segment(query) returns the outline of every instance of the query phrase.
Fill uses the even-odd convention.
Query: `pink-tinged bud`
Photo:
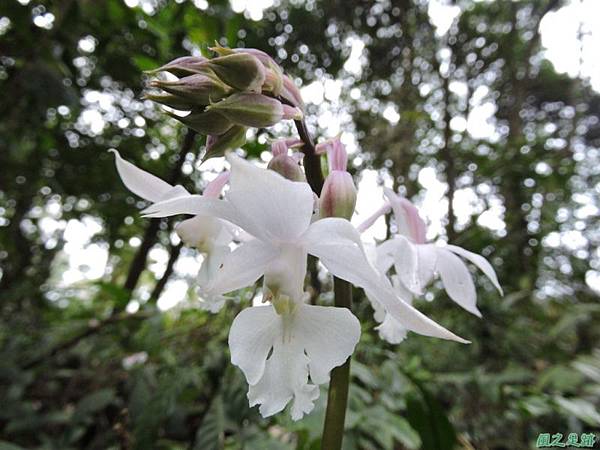
[[[319,205],[319,213],[322,218],[329,217],[340,217],[350,220],[355,210],[357,196],[357,192],[351,174],[345,171],[335,170],[330,172],[325,181],[321,193]]]
[[[271,147],[271,151],[273,156],[277,156],[281,154],[288,154],[288,149],[297,148],[301,147],[303,145],[303,141],[297,138],[290,138],[288,139],[279,139],[272,142]]]
[[[238,148],[245,144],[246,140],[246,134],[247,128],[243,126],[235,125],[225,133],[221,135],[208,135],[206,142],[206,151],[202,159],[203,162],[213,157],[223,156],[226,151]]]
[[[205,65],[207,58],[200,56],[187,56],[178,58],[154,70],[146,71],[149,74],[155,74],[162,71],[167,71],[178,77],[185,77],[185,76],[201,72],[205,69]]]
[[[329,171],[347,171],[347,164],[348,156],[344,146],[338,138],[334,138],[321,143],[317,144],[315,148],[315,152],[320,155],[326,153],[328,156],[328,161]]]
[[[384,192],[390,203],[394,212],[395,221],[398,228],[398,233],[402,235],[411,238],[416,244],[424,244],[426,241],[426,225],[419,215],[418,210],[409,200],[398,195],[388,188]]]
[[[208,183],[202,195],[209,198],[218,198],[221,194],[222,190],[229,181],[230,175],[230,171],[224,171],[218,175],[215,179]]]
[[[286,108],[277,100],[261,94],[249,93],[235,93],[217,103],[210,105],[207,109],[218,112],[233,122],[240,125],[259,128],[272,126],[283,119],[301,117],[301,112],[295,108],[288,107]]]
[[[285,178],[294,181],[306,181],[305,176],[297,159],[286,154],[280,154],[273,157],[269,163],[267,168],[276,172],[283,176]]]
[[[231,92],[231,89],[217,78],[208,74],[194,74],[175,81],[159,80],[154,80],[149,84],[153,87],[159,88],[171,94],[179,97],[183,100],[196,105],[200,105],[204,106],[223,98]]]
[[[168,111],[167,114],[194,130],[201,134],[209,135],[220,135],[225,133],[233,127],[233,124],[224,116],[212,110],[211,111],[199,112],[193,112],[185,116],[179,116]]]
[[[301,95],[300,91],[291,78],[287,75],[283,75],[283,87],[281,93],[281,97],[286,100],[294,106],[298,107],[302,112],[304,109],[304,104]]]
[[[301,110],[297,107],[290,106],[285,104],[282,105],[283,109],[283,119],[288,120],[302,120],[303,116],[303,114]]]
[[[271,69],[267,69],[266,74],[266,78],[264,83],[262,87],[262,92],[270,93],[277,98],[281,93],[283,88],[283,81],[281,72]]]
[[[229,55],[217,57],[208,61],[207,64],[222,81],[228,85],[240,91],[245,91],[260,92],[266,77],[266,69],[259,59],[248,53],[235,53]]]

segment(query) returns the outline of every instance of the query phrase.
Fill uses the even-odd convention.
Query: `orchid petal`
[[[204,216],[211,216],[229,221],[237,225],[237,216],[234,210],[227,201],[213,198],[209,198],[201,195],[191,195],[184,197],[179,197],[155,203],[141,212],[145,217],[167,217],[182,214],[186,214]]]
[[[175,228],[176,233],[187,246],[199,248],[199,250],[207,252],[214,246],[219,246],[226,245],[232,241],[232,236],[228,229],[221,220],[213,217],[205,216],[196,216],[190,219],[187,219],[179,223]]]
[[[497,290],[503,295],[503,291],[499,283],[498,279],[494,270],[491,264],[482,256],[464,249],[460,247],[453,245],[447,245],[446,248],[456,254],[463,257],[468,260],[480,269],[488,278],[492,283]]]
[[[111,149],[110,152],[114,153],[115,157],[115,162],[118,173],[126,187],[132,192],[142,198],[149,201],[156,202],[162,200],[164,195],[174,188],[173,186],[152,174],[137,167],[133,164],[123,159],[117,150]]]
[[[230,182],[230,188],[226,196],[239,214],[239,226],[255,236],[267,240],[293,241],[306,230],[310,222],[313,211],[313,194],[307,183],[290,181],[273,171],[259,168],[233,154],[229,154],[228,159],[232,166]]]
[[[390,202],[394,212],[394,216],[398,229],[398,233],[412,239],[415,243],[420,244],[425,243],[426,225],[419,215],[418,210],[410,201],[400,196],[389,189],[385,189],[384,193]]]
[[[374,329],[378,331],[380,338],[391,344],[398,344],[404,341],[407,337],[408,329],[403,326],[395,319],[389,314],[386,314],[382,322]]]
[[[416,295],[422,295],[422,287],[418,275],[419,260],[418,259],[417,245],[412,244],[408,239],[402,236],[398,236],[393,240],[395,243],[394,260],[395,270],[398,277],[401,282],[408,290]]]
[[[213,277],[205,288],[206,293],[214,294],[221,294],[233,291],[250,285],[257,281],[265,272],[269,265],[279,254],[279,250],[273,246],[262,241],[256,239],[243,243],[237,248],[223,259],[218,269],[213,273]]]
[[[216,313],[220,311],[228,298],[220,294],[212,294],[204,289],[208,284],[221,265],[224,260],[231,252],[230,248],[226,245],[214,246],[209,252],[208,251],[205,255],[197,277],[198,286],[197,291],[199,299],[198,305],[201,309],[206,310],[212,313]]]
[[[266,362],[263,377],[254,385],[249,385],[248,397],[250,406],[260,405],[259,411],[263,417],[269,417],[283,410],[288,403],[293,400],[291,413],[293,420],[300,420],[304,414],[311,412],[314,407],[314,402],[320,394],[318,386],[308,383],[308,358],[304,353],[299,342],[294,340],[287,342],[278,339],[274,342],[272,355]]]
[[[290,314],[278,315],[272,306],[259,306],[246,309],[236,317],[230,331],[229,341],[233,364],[238,366],[244,373],[249,384],[248,398],[251,406],[260,404],[260,412],[265,418],[284,409],[289,402],[293,401],[291,411],[293,420],[297,420],[314,408],[314,401],[319,395],[317,384],[326,382],[333,367],[343,364],[352,353],[360,337],[360,324],[348,309],[299,304],[296,310]]]
[[[263,376],[266,360],[275,340],[279,334],[280,319],[271,306],[257,306],[244,309],[235,318],[231,326],[228,338],[232,364],[241,368],[249,385],[257,384]]]
[[[356,345],[359,341],[361,330],[359,321],[348,309],[344,308],[302,305],[296,314],[294,322],[294,338],[301,336],[305,351],[310,361],[309,366],[311,380],[316,384],[326,383],[329,379],[329,372],[335,367],[342,365],[353,352]]]
[[[466,265],[460,258],[448,250],[441,248],[437,248],[437,262],[436,267],[440,275],[444,287],[450,298],[466,310],[481,318],[481,314],[477,308],[476,303],[476,290],[472,278]]]
[[[434,276],[437,259],[437,247],[432,244],[416,245],[418,259],[417,257],[418,262],[417,275],[422,289],[430,283]]]
[[[301,240],[307,248],[308,253],[318,257],[326,268],[334,275],[364,289],[370,295],[377,299],[387,311],[404,326],[410,330],[423,335],[453,340],[464,343],[468,342],[442,327],[396,296],[388,279],[384,276],[376,272],[367,260],[360,240],[360,236],[354,227],[346,220],[337,218],[328,218],[313,222]]]

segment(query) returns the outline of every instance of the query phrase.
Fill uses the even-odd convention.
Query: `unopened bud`
[[[223,98],[231,92],[231,89],[214,76],[207,74],[193,74],[175,81],[159,80],[153,80],[150,85],[164,90],[169,93],[180,97],[187,102],[197,105],[207,105]]]
[[[185,77],[185,76],[201,72],[204,70],[207,58],[200,56],[187,56],[178,58],[154,70],[146,71],[149,74],[155,74],[162,71],[167,71],[178,77]]]
[[[277,97],[282,94],[283,86],[283,73],[280,67],[274,63],[270,63],[270,67],[267,68],[265,81],[262,88],[263,92],[268,92]]]
[[[320,213],[321,217],[342,217],[349,220],[353,215],[356,203],[357,192],[351,175],[346,171],[347,165],[347,154],[344,146],[338,138],[337,138],[318,144],[315,149],[317,154],[321,154],[327,152],[329,168],[330,172],[324,183],[320,199]]]
[[[305,181],[305,177],[301,167],[300,166],[297,159],[286,154],[280,154],[273,157],[266,168],[273,170],[289,180],[296,181]]]
[[[293,106],[297,107],[301,110],[304,110],[304,104],[301,96],[300,91],[291,78],[287,75],[283,75],[282,79],[283,81],[283,85],[281,93],[281,97],[290,102]]]
[[[321,194],[319,206],[320,217],[340,217],[350,220],[354,212],[356,203],[357,193],[352,177],[349,172],[335,170],[328,175],[324,183]]]
[[[146,93],[143,98],[169,107],[174,109],[181,110],[190,110],[196,106],[185,99],[185,98],[171,94],[154,94]]]
[[[275,99],[261,94],[249,93],[236,93],[207,108],[212,111],[216,111],[226,117],[231,121],[240,125],[259,128],[272,126],[283,119],[300,119],[302,115],[301,111],[296,108],[285,105]]]
[[[206,151],[202,159],[203,162],[213,157],[223,156],[226,151],[238,148],[245,144],[246,140],[246,134],[247,128],[243,126],[235,125],[222,135],[208,135],[206,142]]]
[[[228,85],[240,91],[245,91],[260,92],[266,76],[266,70],[263,64],[255,57],[248,53],[236,53],[219,57],[210,60],[206,63],[222,81]]]
[[[183,123],[190,128],[201,134],[210,135],[220,135],[225,133],[232,128],[233,124],[224,116],[212,110],[211,111],[199,112],[193,112],[185,116],[179,116],[170,112],[167,112],[170,116]]]

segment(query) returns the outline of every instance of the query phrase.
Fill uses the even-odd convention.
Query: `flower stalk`
[[[350,356],[344,364],[333,369],[331,373],[331,377],[329,386],[328,397],[321,448],[329,450],[340,450],[342,447],[345,420],[348,398],[350,375],[350,364],[351,358]],[[334,277],[334,301],[336,307],[343,307],[351,309],[352,297],[351,285],[346,281]]]

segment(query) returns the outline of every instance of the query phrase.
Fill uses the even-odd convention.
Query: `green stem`
[[[347,361],[341,366],[337,367],[332,370],[328,394],[328,399],[321,446],[322,450],[340,450],[342,446],[345,418],[347,406],[350,375],[350,356]],[[351,308],[352,296],[351,286],[348,282],[334,277],[334,284],[335,306],[342,307]]]

